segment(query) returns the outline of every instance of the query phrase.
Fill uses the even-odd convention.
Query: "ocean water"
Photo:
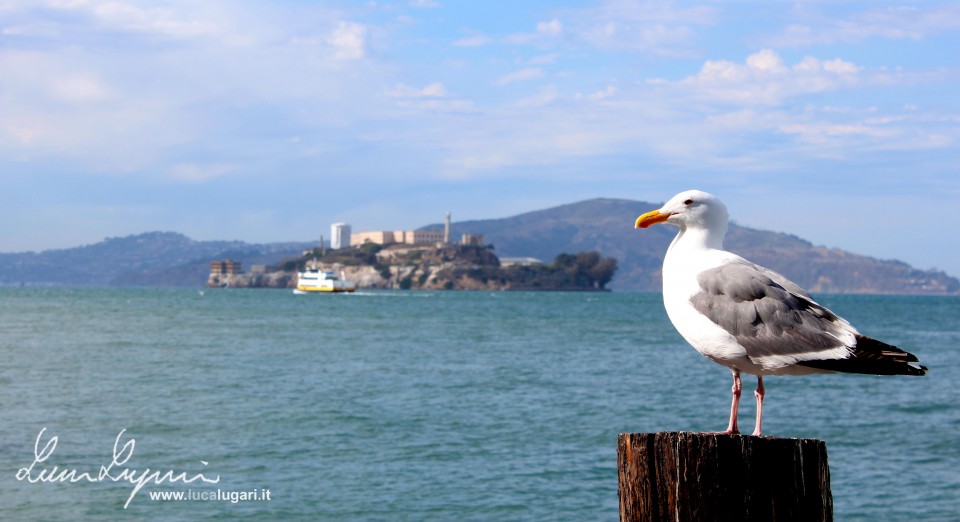
[[[658,293],[603,293],[362,292],[352,295],[298,296],[282,290],[110,289],[4,289],[0,295],[0,520],[422,520],[617,521],[616,439],[620,432],[709,431],[725,428],[731,374],[688,347],[667,321]],[[957,520],[960,508],[960,297],[820,296],[819,300],[862,330],[917,354],[932,371],[924,378],[835,375],[768,378],[764,431],[771,436],[820,438],[828,444],[836,520]],[[752,429],[754,379],[746,377],[741,426]],[[179,501],[151,497],[163,493],[187,495]],[[130,498],[139,476],[143,487]]]

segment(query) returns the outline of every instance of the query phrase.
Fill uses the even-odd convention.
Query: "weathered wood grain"
[[[825,442],[813,439],[789,439],[686,432],[620,434],[618,442],[618,466],[621,521],[832,521],[833,507]]]

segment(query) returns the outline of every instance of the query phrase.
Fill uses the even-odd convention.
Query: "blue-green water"
[[[698,355],[672,330],[657,294],[385,292],[337,296],[296,296],[286,291],[256,290],[80,289],[0,289],[0,520],[107,519],[214,520],[492,520],[617,521],[616,437],[621,431],[715,431],[725,426],[729,402],[730,372]],[[915,352],[932,371],[924,378],[833,375],[768,378],[764,430],[771,436],[820,438],[827,442],[837,520],[948,520],[960,518],[960,301],[955,297],[823,296],[819,300],[854,323],[861,331]],[[94,476],[133,440],[136,451],[109,476],[119,476],[123,469],[169,471],[220,479],[217,484],[147,483],[124,510],[133,487],[128,481],[30,482],[42,469],[54,467]],[[150,499],[149,492],[217,492],[270,491],[270,501],[166,501]],[[20,481],[18,471],[34,462],[34,446],[43,427],[39,453],[55,435],[56,449]],[[743,400],[741,424],[752,427],[753,401]]]

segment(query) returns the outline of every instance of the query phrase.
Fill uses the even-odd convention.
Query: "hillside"
[[[468,221],[451,224],[453,238],[465,233],[483,234],[485,242],[493,244],[499,257],[534,257],[548,261],[563,251],[596,251],[619,260],[618,273],[609,286],[615,290],[660,290],[660,268],[664,254],[676,232],[675,227],[655,227],[639,232],[633,228],[634,218],[657,204],[626,200],[601,198],[527,213],[503,219]],[[724,246],[732,251],[782,273],[813,292],[859,293],[952,294],[960,293],[960,281],[942,272],[920,270],[898,261],[880,260],[835,249],[819,247],[792,235],[748,228],[731,223]],[[439,223],[424,228],[440,228]]]
[[[0,254],[0,285],[40,285],[203,286],[207,281],[210,260],[229,258],[240,261],[247,270],[254,264],[268,265],[299,255],[313,243],[250,244],[238,241],[197,241],[172,232],[152,232],[123,238],[109,238],[97,244],[61,250]],[[619,199],[595,199],[504,218],[453,223],[453,238],[465,233],[484,234],[485,242],[494,245],[497,257],[535,257],[548,262],[561,253],[594,251],[618,261],[617,274],[607,287],[617,290],[659,290],[661,260],[676,230],[671,227],[655,227],[639,232],[632,227],[636,216],[657,204]],[[780,272],[814,292],[834,292],[928,294],[960,294],[960,281],[942,272],[920,270],[898,261],[880,260],[832,248],[821,247],[792,235],[753,229],[731,224],[726,243],[728,249]]]
[[[109,238],[96,244],[67,249],[49,250],[41,252],[13,253],[0,254],[0,285],[133,286],[203,286],[207,279],[210,260],[228,258],[240,261],[248,268],[252,265],[270,263],[282,258],[298,255],[312,244],[305,243],[250,244],[239,241],[195,241],[181,234],[169,232],[151,232],[142,234],[117,238]]]

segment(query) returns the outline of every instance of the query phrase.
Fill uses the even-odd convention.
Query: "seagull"
[[[755,436],[762,436],[763,377],[767,375],[799,375],[836,372],[887,375],[925,375],[927,368],[918,364],[917,357],[896,347],[860,334],[852,325],[815,301],[804,289],[778,273],[722,249],[728,225],[728,213],[725,205],[713,195],[697,190],[689,190],[676,195],[660,208],[638,216],[635,228],[646,228],[663,222],[680,228],[667,251],[662,268],[664,306],[671,321],[682,337],[705,357],[730,369],[733,375],[732,400],[729,422],[724,434],[738,434],[737,418],[742,386],[740,372],[757,375]]]

